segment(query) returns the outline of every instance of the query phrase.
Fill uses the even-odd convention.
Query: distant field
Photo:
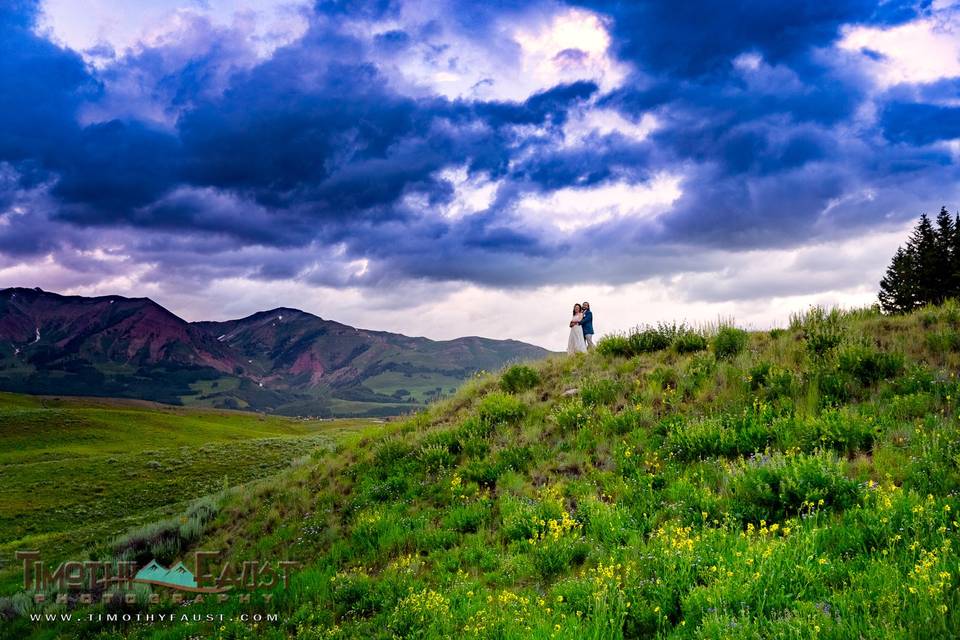
[[[412,398],[419,403],[426,403],[435,398],[431,396],[439,387],[442,395],[452,395],[463,383],[462,379],[450,376],[446,376],[435,373],[416,373],[388,370],[364,380],[364,386],[377,393],[389,396],[396,394],[402,399]]]
[[[383,403],[348,400],[333,398],[330,401],[330,406],[332,411],[337,414],[365,414],[376,415],[381,412],[384,415],[401,415],[405,413],[413,413],[422,406],[405,403]]]
[[[0,393],[0,591],[8,592],[21,576],[11,560],[16,549],[40,549],[49,560],[67,557],[111,539],[133,526],[176,513],[191,499],[275,473],[319,448],[328,448],[378,424],[368,419],[301,420],[240,412],[174,407],[136,400],[37,397]]]

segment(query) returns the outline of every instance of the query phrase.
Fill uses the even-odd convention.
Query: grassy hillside
[[[331,447],[351,433],[373,426],[370,421],[302,421],[237,412],[188,409],[140,401],[41,397],[0,393],[0,588],[10,592],[20,580],[20,568],[12,560],[15,549],[40,549],[51,561],[77,557],[78,552],[107,543],[133,525],[180,512],[189,501],[232,486],[268,476],[286,468],[316,448]]]
[[[280,622],[252,626],[228,616],[251,608],[210,602],[184,607],[184,611],[226,613],[227,622],[115,627],[109,632],[133,637],[556,638],[950,638],[960,626],[960,555],[957,548],[960,472],[956,370],[960,364],[960,306],[951,304],[902,317],[886,317],[868,310],[843,313],[812,312],[792,319],[789,329],[750,334],[728,327],[704,334],[667,326],[603,340],[595,353],[551,360],[478,379],[427,412],[221,499],[197,541],[179,547],[226,548],[232,558],[268,557],[300,560],[305,564],[288,590],[277,589],[273,603],[254,607],[281,613]],[[70,634],[94,636],[103,625],[72,625]]]

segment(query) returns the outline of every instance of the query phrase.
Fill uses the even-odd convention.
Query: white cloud
[[[844,28],[838,46],[843,50],[860,54],[860,62],[880,89],[903,83],[928,83],[943,79],[960,77],[960,38],[958,32],[960,25],[960,15],[950,9],[943,9],[930,16],[889,28],[850,26]]]
[[[583,188],[567,187],[544,194],[533,193],[524,195],[517,204],[516,212],[525,227],[536,229],[552,229],[567,233],[622,218],[652,219],[669,210],[670,205],[682,195],[680,176],[662,172],[647,183],[633,184],[618,182]]]
[[[486,211],[493,203],[502,180],[491,180],[488,174],[483,172],[470,175],[466,165],[447,167],[433,174],[436,179],[447,181],[454,191],[449,202],[439,205],[431,202],[428,194],[418,191],[411,191],[402,197],[401,206],[419,215],[432,216],[438,213],[447,219],[458,219]]]
[[[372,53],[380,66],[396,72],[387,74],[396,89],[405,93],[434,93],[450,98],[521,101],[536,93],[560,84],[582,80],[594,81],[605,91],[615,88],[627,77],[628,67],[614,57],[610,48],[611,40],[606,22],[597,14],[580,9],[560,8],[545,15],[540,12],[512,12],[479,33],[466,32],[444,12],[453,10],[442,2],[407,2],[402,5],[398,15],[382,21],[343,23],[340,27],[361,38],[370,39],[391,31],[419,32],[417,39],[399,51],[376,51]]]
[[[949,151],[955,162],[960,162],[960,138],[949,140],[941,142],[948,151]]]
[[[18,261],[0,265],[0,288],[16,286],[41,288],[60,293],[91,296],[113,294],[127,295],[132,297],[151,296],[160,291],[158,286],[142,280],[153,266],[148,264],[137,264],[122,257],[110,256],[102,252],[85,254],[79,252],[69,261],[51,254],[28,262]],[[115,269],[116,263],[126,263],[121,273],[109,275],[109,271]],[[112,263],[103,270],[94,270],[94,262]]]
[[[761,55],[755,52],[747,52],[737,56],[733,61],[733,66],[741,72],[748,72],[758,70],[763,62],[763,59]]]
[[[578,9],[571,9],[553,17],[548,24],[534,28],[521,28],[513,36],[520,45],[522,71],[543,87],[554,86],[561,83],[587,79],[596,81],[604,92],[618,87],[627,74],[626,68],[612,57],[609,52],[611,41],[605,22],[596,14]]]
[[[260,56],[267,56],[279,46],[290,42],[302,35],[308,25],[300,10],[308,4],[305,0],[153,0],[149,2],[129,2],[119,3],[114,0],[44,0],[40,30],[51,34],[55,40],[83,54],[89,63],[101,64],[104,59],[90,50],[105,43],[121,55],[128,49],[136,49],[142,44],[154,46],[180,31],[184,20],[192,16],[206,16],[216,25],[233,27],[248,33],[251,46]]]
[[[458,218],[487,210],[493,202],[501,181],[492,181],[487,174],[468,175],[467,166],[444,169],[440,173],[440,177],[450,182],[454,189],[454,196],[451,202],[443,208],[442,212],[445,217],[452,218]]]
[[[570,147],[583,145],[592,136],[604,136],[616,133],[638,142],[646,139],[660,125],[657,119],[652,113],[646,113],[636,122],[629,120],[620,113],[611,109],[602,109],[591,107],[579,109],[568,114],[568,119],[564,126],[564,146]]]
[[[805,88],[798,75],[791,69],[783,65],[769,65],[760,54],[751,51],[740,54],[732,60],[733,67],[741,76],[745,82],[749,91],[755,94],[778,94],[802,92]]]

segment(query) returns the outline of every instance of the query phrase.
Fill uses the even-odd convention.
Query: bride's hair
[[[578,303],[574,305],[573,309],[573,313],[574,315],[580,311],[582,311],[582,308],[580,304]]]

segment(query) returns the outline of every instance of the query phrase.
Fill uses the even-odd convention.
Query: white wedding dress
[[[571,354],[588,351],[586,345],[582,329],[579,323],[583,319],[583,314],[575,314],[570,320],[578,323],[571,327],[568,340],[567,353]]]

